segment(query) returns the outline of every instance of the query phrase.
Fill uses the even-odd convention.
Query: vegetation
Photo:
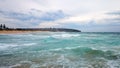
[[[79,30],[72,29],[62,28],[9,28],[5,26],[7,25],[3,24],[3,26],[1,23],[0,28],[0,30],[12,30],[25,31],[44,31],[57,32],[82,32]]]
[[[4,30],[9,29],[8,26],[7,28],[5,24],[0,24],[0,30]]]

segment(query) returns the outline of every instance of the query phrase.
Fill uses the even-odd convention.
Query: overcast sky
[[[34,27],[45,28],[55,27],[64,28],[70,28],[79,29],[84,32],[107,32],[120,32],[120,0],[0,0],[0,24],[5,24],[9,27],[23,27],[30,28]]]

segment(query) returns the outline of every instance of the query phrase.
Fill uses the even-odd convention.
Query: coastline
[[[36,32],[82,32],[79,30],[74,29],[60,28],[15,28],[17,29],[9,28],[3,28],[5,29],[0,29],[0,34],[13,34],[26,33],[30,33],[33,32],[31,33]]]
[[[28,33],[41,32],[49,32],[47,31],[32,31],[28,30],[30,31],[18,30],[3,30],[1,31],[0,29],[0,34],[19,34],[24,33]]]

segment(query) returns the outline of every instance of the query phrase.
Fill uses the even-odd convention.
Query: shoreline
[[[3,30],[1,31],[0,29],[0,34],[19,34],[24,33],[28,33],[41,32],[49,32],[47,31],[32,31],[28,30],[30,31],[22,30]]]
[[[30,33],[33,32],[31,33],[36,32],[82,32],[79,30],[74,29],[60,28],[17,28],[15,29],[11,28],[8,28],[4,29],[0,29],[0,34],[13,34],[26,33]]]

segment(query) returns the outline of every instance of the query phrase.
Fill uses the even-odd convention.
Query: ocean
[[[0,37],[0,68],[120,68],[120,33],[114,32],[115,33],[109,32],[80,32],[76,33],[62,32],[37,32],[35,33],[14,34],[1,34]]]

